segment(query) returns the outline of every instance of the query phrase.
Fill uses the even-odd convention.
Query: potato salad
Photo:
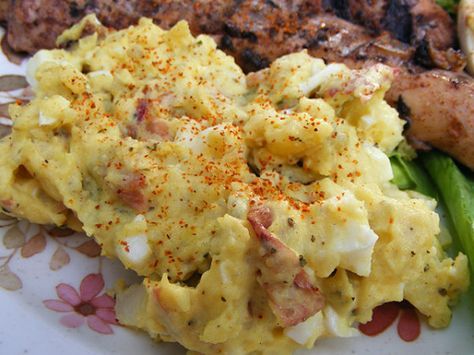
[[[407,300],[436,328],[447,327],[451,318],[451,306],[468,286],[469,275],[466,255],[448,258],[437,239],[440,230],[435,201],[419,193],[402,191],[390,182],[393,176],[388,156],[402,141],[403,120],[384,100],[395,70],[381,64],[355,71],[341,64],[328,64],[303,52],[280,57],[268,69],[245,75],[230,57],[219,51],[212,37],[192,35],[185,21],[166,32],[143,17],[136,26],[118,32],[101,26],[93,16],[88,16],[57,39],[64,49],[40,51],[28,63],[28,79],[36,96],[31,102],[12,105],[13,132],[0,141],[0,204],[5,212],[35,223],[69,227],[86,233],[101,245],[103,255],[115,258],[142,277],[143,283],[116,288],[117,316],[121,324],[146,331],[156,340],[178,342],[191,351],[206,354],[288,354],[300,348],[312,348],[319,338],[357,336],[357,325],[371,320],[373,308],[388,302]]]

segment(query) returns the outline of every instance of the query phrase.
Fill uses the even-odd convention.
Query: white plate
[[[56,312],[47,308],[42,301],[50,299],[57,299],[56,286],[62,283],[67,284],[78,290],[83,279],[90,274],[101,274],[105,280],[105,288],[98,293],[103,294],[104,290],[113,286],[117,279],[124,278],[129,282],[136,278],[131,272],[127,272],[117,263],[101,257],[88,257],[75,248],[89,240],[85,236],[51,237],[37,226],[31,225],[24,221],[19,223],[11,221],[0,221],[0,255],[0,267],[0,354],[14,355],[19,354],[47,354],[51,355],[62,354],[74,355],[79,354],[141,354],[185,354],[184,349],[172,344],[155,343],[144,334],[115,325],[102,325],[101,330],[113,333],[107,335],[99,333],[89,327],[83,316],[83,324],[75,328],[68,328],[59,322],[62,317],[76,312]],[[464,296],[463,300],[455,310],[451,326],[444,330],[437,331],[430,329],[423,324],[421,335],[416,341],[408,343],[401,340],[398,336],[395,323],[384,334],[374,337],[361,336],[349,339],[335,339],[318,341],[314,350],[300,352],[304,354],[378,354],[441,354],[466,355],[474,353],[474,313],[469,307],[468,297]],[[13,73],[18,74],[24,73],[24,64],[20,67],[13,65],[0,54],[0,75]],[[50,262],[56,252],[63,256],[56,261],[63,267],[55,271],[51,270]],[[5,248],[5,242],[11,247],[17,244],[17,248]],[[5,290],[1,284],[16,290]],[[29,256],[34,250],[38,253]],[[96,276],[95,281],[101,281]]]

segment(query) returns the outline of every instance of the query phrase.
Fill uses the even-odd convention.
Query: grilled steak
[[[281,55],[305,49],[311,54],[331,62],[343,62],[354,69],[379,62],[399,68],[401,73],[386,98],[395,106],[402,100],[409,114],[411,125],[408,133],[415,139],[422,140],[451,154],[474,170],[474,150],[468,143],[474,141],[474,115],[463,115],[467,112],[474,112],[474,99],[470,94],[474,85],[472,79],[442,71],[428,72],[433,68],[460,72],[465,65],[463,56],[454,48],[456,37],[452,21],[447,13],[431,0],[237,0],[230,1],[194,0],[128,0],[6,0],[0,0],[0,18],[7,23],[8,42],[15,50],[32,53],[41,48],[54,48],[56,36],[88,13],[95,13],[106,26],[121,28],[134,24],[141,16],[150,17],[163,28],[169,28],[181,19],[187,20],[194,34],[205,33],[214,37],[222,50],[234,56],[238,64],[247,72],[262,69]],[[443,94],[432,95],[440,87]]]
[[[371,47],[368,60],[384,61],[386,56],[385,49],[377,50],[378,41],[385,47],[389,45],[402,50],[402,61],[421,64],[426,67],[435,67],[452,70],[461,69],[464,63],[460,54],[452,49],[455,42],[455,34],[453,24],[448,14],[430,0],[235,0],[231,1],[193,0],[154,0],[150,1],[136,0],[15,0],[0,0],[0,11],[7,23],[9,44],[17,51],[32,53],[41,48],[54,48],[57,35],[88,13],[96,13],[100,21],[107,26],[123,28],[133,24],[142,16],[150,17],[163,28],[169,28],[181,19],[187,19],[194,34],[203,33],[219,36],[221,48],[236,54],[239,63],[246,71],[260,69],[279,56],[304,48],[312,50],[318,46],[324,47],[327,39],[331,39],[333,45],[338,36],[350,35],[351,43],[348,38],[341,42],[343,52],[364,57],[367,47]],[[397,58],[398,54],[387,53]],[[384,36],[385,31],[391,35]]]

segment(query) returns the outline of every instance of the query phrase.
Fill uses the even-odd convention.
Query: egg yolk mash
[[[219,51],[210,36],[193,37],[184,21],[165,32],[146,18],[127,30],[115,31],[102,27],[94,17],[88,17],[58,38],[69,49],[38,52],[28,64],[28,77],[36,96],[30,103],[12,105],[13,132],[0,142],[0,200],[4,210],[36,223],[68,226],[95,238],[106,256],[116,258],[143,277],[143,283],[117,291],[117,313],[120,323],[147,331],[155,339],[178,342],[189,349],[204,354],[289,353],[301,347],[311,348],[319,337],[357,335],[357,324],[370,321],[375,306],[392,301],[409,300],[433,327],[447,327],[451,317],[450,305],[468,285],[467,258],[460,253],[454,260],[446,256],[438,242],[439,220],[433,200],[412,192],[403,192],[390,183],[393,174],[387,156],[402,140],[403,122],[383,98],[393,78],[393,70],[383,65],[353,71],[340,64],[327,64],[302,52],[281,57],[267,69],[245,76],[232,58]]]

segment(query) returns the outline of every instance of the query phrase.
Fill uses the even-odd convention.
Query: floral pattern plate
[[[177,345],[154,342],[145,334],[120,326],[115,318],[113,297],[109,295],[116,282],[136,283],[140,279],[131,272],[126,270],[117,262],[100,256],[100,249],[94,241],[86,236],[62,229],[35,225],[0,215],[0,354],[10,354],[53,355],[66,353],[70,355],[127,354],[185,354],[185,350]],[[348,339],[330,339],[318,341],[314,350],[297,352],[303,354],[375,354],[379,355],[398,354],[439,354],[466,355],[474,353],[474,310],[470,309],[472,296],[465,295],[455,310],[451,326],[444,330],[433,330],[427,327],[421,318],[421,329],[418,315],[404,304],[387,304],[376,311],[377,321],[361,330],[368,334],[379,334],[376,336],[361,336]],[[31,94],[24,79],[25,63],[17,65],[11,63],[0,52],[0,136],[8,133],[10,122],[8,116],[7,103],[17,100],[28,100]]]

